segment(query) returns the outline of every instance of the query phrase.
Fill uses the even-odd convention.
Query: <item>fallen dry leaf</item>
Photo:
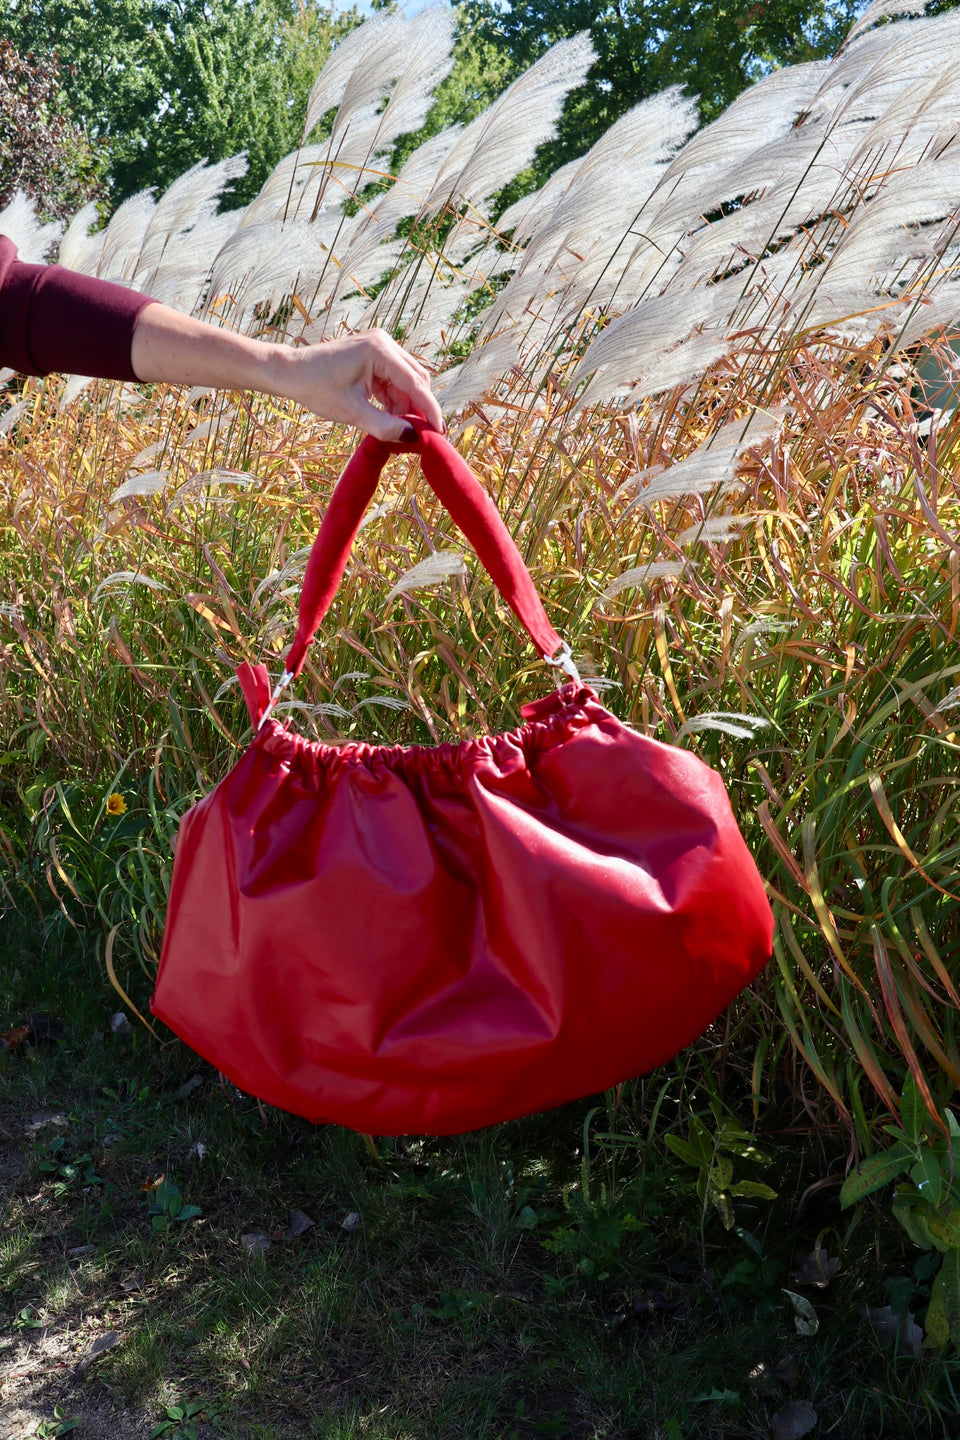
[[[803,1257],[791,1274],[796,1283],[813,1285],[823,1289],[837,1272],[839,1265],[839,1258],[829,1256],[819,1240],[813,1250]]]
[[[788,1353],[781,1358],[772,1369],[771,1373],[774,1378],[789,1387],[796,1385],[798,1378],[798,1367],[796,1359],[792,1353]]]
[[[126,1039],[132,1037],[133,1033],[132,1027],[126,1014],[123,1011],[112,1014],[110,1022],[110,1027],[113,1034],[119,1038]]]
[[[771,1433],[774,1440],[800,1440],[814,1429],[818,1421],[817,1411],[807,1401],[790,1401],[775,1412],[771,1418]]]
[[[271,1242],[269,1237],[263,1233],[257,1232],[245,1234],[240,1237],[240,1243],[250,1254],[260,1254],[269,1249]]]
[[[291,1240],[299,1237],[315,1225],[314,1221],[303,1211],[292,1207],[288,1213],[288,1226],[283,1238]]]
[[[120,1343],[120,1335],[115,1331],[109,1331],[95,1338],[81,1358],[76,1371],[78,1375],[83,1373],[99,1357]]]
[[[38,1112],[33,1115],[25,1128],[25,1133],[29,1136],[34,1136],[42,1129],[49,1125],[53,1125],[62,1128],[68,1126],[69,1122],[63,1112]]]
[[[25,1042],[31,1032],[28,1025],[21,1025],[0,1033],[0,1039],[4,1049],[8,1050],[16,1048]]]
[[[361,1222],[361,1218],[359,1212],[349,1212],[341,1222],[341,1229],[348,1233],[354,1232],[359,1226]]]
[[[890,1306],[875,1308],[866,1307],[864,1314],[872,1329],[893,1348],[897,1348],[899,1352],[917,1358],[921,1356],[923,1333],[910,1310],[897,1317]]]

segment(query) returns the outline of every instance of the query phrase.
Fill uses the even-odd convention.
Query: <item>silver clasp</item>
[[[294,678],[292,672],[284,670],[272,693],[269,701],[259,721],[257,728],[258,732],[266,722],[284,690]]]
[[[571,648],[567,642],[563,641],[555,656],[544,655],[543,659],[547,664],[561,669],[578,685],[582,683],[581,678],[573,659]]]

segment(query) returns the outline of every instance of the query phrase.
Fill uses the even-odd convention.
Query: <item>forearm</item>
[[[143,310],[133,333],[131,363],[137,378],[145,382],[164,381],[180,385],[197,385],[232,390],[248,390],[294,398],[295,351],[285,346],[263,342],[208,324],[158,303],[152,303]]]
[[[143,309],[133,334],[130,360],[138,379],[257,392],[295,400],[324,418],[358,426],[384,440],[411,439],[401,417],[415,411],[436,429],[443,429],[443,417],[430,389],[428,372],[416,359],[401,349],[384,330],[372,330],[313,345],[296,347],[259,341],[194,319],[155,302]]]

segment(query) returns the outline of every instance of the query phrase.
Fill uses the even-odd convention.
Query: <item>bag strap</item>
[[[545,660],[567,649],[548,619],[528,569],[493,500],[446,437],[428,428],[417,416],[409,419],[419,433],[416,444],[382,442],[366,435],[345,469],[335,489],[307,563],[300,603],[298,629],[286,661],[286,674],[295,679],[304,665],[307,649],[331,603],[342,576],[355,537],[386,462],[391,455],[411,452],[419,455],[423,472],[438,499],[464,534],[496,586]]]

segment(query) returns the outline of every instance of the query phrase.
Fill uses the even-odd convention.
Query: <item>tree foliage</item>
[[[557,140],[543,150],[537,169],[541,179],[568,160],[581,154],[624,112],[638,102],[679,82],[698,97],[703,121],[712,120],[748,85],[773,68],[833,54],[863,6],[863,0],[693,0],[679,7],[670,0],[510,0],[456,0],[462,31],[499,57],[498,83],[520,72],[557,40],[588,29],[598,56],[588,84],[568,102]]]
[[[17,191],[24,191],[34,202],[41,220],[66,219],[86,202],[105,193],[103,157],[97,155],[83,129],[69,120],[62,110],[60,72],[53,57],[23,57],[8,40],[0,40],[0,209],[6,205]]]
[[[308,93],[335,40],[358,22],[356,10],[340,16],[315,0],[14,0],[0,15],[0,33],[24,53],[59,61],[65,99],[73,118],[110,151],[111,198],[116,202],[149,185],[161,190],[199,159],[218,160],[243,149],[249,153],[249,173],[236,192],[238,200],[252,198],[277,160],[297,144]]]

